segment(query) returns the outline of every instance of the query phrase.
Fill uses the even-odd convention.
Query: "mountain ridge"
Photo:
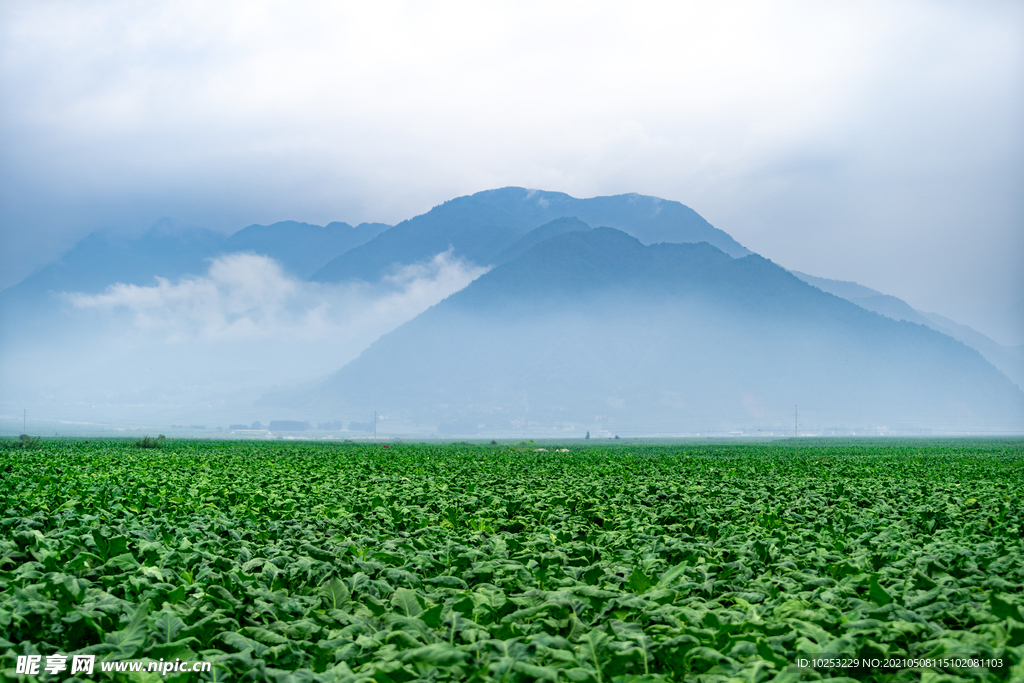
[[[1020,388],[1024,389],[1024,355],[1019,348],[1008,347],[1001,344],[972,328],[935,313],[927,313],[916,310],[908,303],[894,296],[884,294],[853,282],[834,280],[812,276],[798,271],[791,271],[797,277],[822,290],[848,300],[861,307],[896,320],[904,320],[926,326],[951,337],[975,349],[1016,384]]]
[[[575,218],[591,226],[619,228],[647,243],[666,241],[679,242],[710,242],[731,255],[742,256],[751,253],[726,233],[712,226],[693,210],[678,202],[635,194],[578,199],[564,193],[506,187],[453,198],[425,213],[402,222],[368,242],[334,259],[310,278],[315,281],[331,282],[351,279],[376,280],[394,266],[424,261],[452,246],[455,255],[481,265],[493,265],[500,253],[532,229],[561,218]]]
[[[800,401],[816,407],[821,421],[869,423],[878,419],[901,425],[1009,426],[1019,430],[1024,419],[1024,394],[974,349],[922,325],[894,321],[811,286],[764,258],[753,254],[735,260],[709,244],[644,244],[620,231],[600,228],[558,234],[488,273],[404,325],[382,337],[323,384],[311,405],[364,412],[369,404],[409,422],[442,424],[534,425],[541,429],[606,429],[618,432],[697,432],[710,423],[745,429],[776,427],[789,422],[791,406]]]
[[[367,278],[388,273],[393,264],[414,263],[452,248],[455,258],[501,266],[563,234],[599,232],[612,222],[633,231],[631,238],[646,247],[662,244],[704,244],[722,254],[708,258],[741,260],[753,254],[681,203],[635,194],[577,199],[567,194],[511,187],[489,190],[451,199],[394,227],[379,223],[350,224],[336,221],[323,226],[293,221],[249,225],[228,236],[200,228],[179,229],[163,222],[136,239],[99,232],[88,235],[58,260],[0,293],[1,342],[8,343],[63,334],[72,318],[81,322],[87,315],[69,310],[61,292],[99,293],[115,282],[151,287],[157,277],[169,280],[204,275],[211,259],[223,254],[248,251],[272,257],[295,279],[315,279],[315,273],[342,256],[358,261],[371,244],[395,243],[397,252],[383,251],[376,262],[368,262]],[[926,327],[971,346],[1019,387],[1024,387],[1024,349],[1004,347],[980,333],[937,314],[917,311],[904,301],[861,285],[794,272],[794,276],[865,310]],[[613,273],[628,249],[602,266],[576,272],[572,287],[599,281]],[[562,261],[549,263],[546,268],[556,275],[572,265],[579,255],[563,254]],[[402,244],[405,237],[424,225],[433,230],[428,239]],[[551,273],[537,272],[531,276],[537,284]],[[673,247],[658,247],[650,253],[672,253]],[[664,270],[660,276],[671,280],[672,271]]]

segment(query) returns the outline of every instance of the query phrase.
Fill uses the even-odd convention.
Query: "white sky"
[[[161,218],[231,232],[256,221],[401,221],[455,196],[509,184],[560,191],[577,196],[638,192],[682,201],[748,247],[784,266],[824,277],[854,280],[975,327],[1004,343],[1024,344],[1024,2],[816,2],[516,3],[34,2],[9,0],[0,8],[0,288],[14,283],[96,228],[143,231]]]

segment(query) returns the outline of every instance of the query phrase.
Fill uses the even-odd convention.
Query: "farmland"
[[[552,681],[761,680],[847,676],[867,680],[1024,680],[1024,442],[1011,440],[799,441],[723,444],[569,446],[569,453],[535,452],[531,446],[182,441],[144,449],[125,441],[44,440],[31,448],[0,442],[0,677],[16,681],[16,655],[91,653],[99,660],[154,659],[213,661],[213,671],[177,679],[301,681],[416,680]],[[793,669],[798,659],[817,653],[852,659],[896,660],[964,656],[1002,661],[1004,665]],[[20,676],[24,680],[69,680],[64,675]],[[134,674],[138,681],[161,679],[154,674]],[[81,681],[128,674],[98,673]]]

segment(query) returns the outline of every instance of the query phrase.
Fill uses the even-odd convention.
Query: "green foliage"
[[[1017,441],[899,441],[657,446],[613,445],[561,453],[458,446],[241,442],[176,442],[158,450],[137,449],[133,442],[53,440],[28,451],[8,451],[0,471],[0,674],[12,677],[16,653],[97,653],[100,658],[206,659],[215,662],[216,680],[387,681],[433,680],[524,681],[796,680],[801,673],[786,670],[798,656],[822,652],[861,657],[915,657],[959,652],[1019,663],[1024,659],[1024,443]],[[944,670],[939,680],[1005,680],[1012,672],[1004,670]],[[866,680],[922,680],[932,672],[832,671]]]
[[[165,440],[165,436],[161,434],[155,439],[145,436],[141,439],[135,442],[135,447],[140,448],[160,448]]]
[[[23,449],[34,449],[39,447],[40,443],[40,437],[32,437],[27,434],[21,434],[17,442],[13,443],[15,447]]]

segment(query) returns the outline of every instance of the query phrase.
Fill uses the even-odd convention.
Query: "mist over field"
[[[1021,356],[979,333],[945,319],[935,321],[901,301],[862,286],[791,272],[750,251],[682,204],[634,194],[581,200],[559,193],[505,187],[451,200],[422,215],[347,241],[357,229],[343,223],[333,230],[291,222],[245,228],[229,238],[163,231],[126,242],[96,235],[54,265],[0,295],[0,308],[23,326],[5,328],[0,368],[8,425],[22,404],[55,431],[120,429],[216,433],[308,432],[305,436],[348,438],[372,431],[375,414],[379,434],[586,437],[734,434],[776,436],[794,433],[1013,433],[1024,428]]]
[[[273,258],[245,252],[215,257],[204,274],[183,276],[174,280],[159,278],[151,285],[114,283],[99,293],[61,292],[52,294],[53,309],[39,326],[40,336],[7,335],[0,363],[6,405],[40,405],[33,417],[107,423],[236,421],[250,416],[252,396],[275,388],[314,381],[349,361],[378,336],[405,322],[485,271],[440,252],[427,262],[400,268],[372,285],[364,282],[329,284],[304,282],[285,272]]]

